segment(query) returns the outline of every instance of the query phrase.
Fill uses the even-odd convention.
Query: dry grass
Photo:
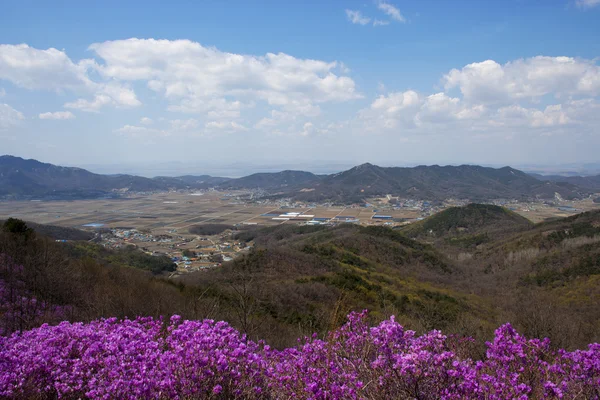
[[[541,252],[539,248],[529,248],[517,251],[511,251],[507,256],[504,263],[508,266],[514,265],[521,262],[531,260],[537,257]]]
[[[600,242],[600,235],[595,235],[597,236],[591,237],[583,236],[570,239],[567,239],[563,240],[561,244],[564,249],[573,248],[579,247],[585,245]]]

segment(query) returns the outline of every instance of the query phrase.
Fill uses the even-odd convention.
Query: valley
[[[235,190],[225,191],[206,190],[202,191],[175,191],[150,194],[131,194],[114,199],[101,199],[58,201],[10,201],[0,202],[0,220],[12,217],[19,218],[35,223],[84,230],[97,236],[96,241],[108,248],[116,249],[128,246],[134,246],[151,255],[167,255],[178,265],[175,275],[218,266],[250,250],[252,243],[248,245],[231,240],[232,232],[279,225],[337,225],[343,223],[397,227],[413,223],[451,207],[465,205],[468,201],[448,200],[434,206],[433,202],[394,198],[390,196],[370,198],[364,203],[341,206],[328,203],[313,203],[294,201],[287,199],[253,199],[253,191]],[[552,218],[559,218],[600,208],[600,204],[587,199],[548,204],[547,202],[491,201],[490,203],[502,205],[536,223]],[[194,227],[213,227],[206,233],[193,233]],[[69,240],[59,235],[56,240]]]

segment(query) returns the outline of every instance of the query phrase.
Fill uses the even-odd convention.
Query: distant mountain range
[[[167,190],[171,189],[202,188],[210,187],[225,182],[229,178],[218,178],[207,176],[198,176],[166,177],[148,178],[131,175],[106,175],[96,174],[84,169],[58,166],[52,164],[10,156],[0,156],[0,197],[9,197],[20,198],[24,197],[67,198],[86,198],[106,195],[118,190],[124,190],[138,192]]]
[[[328,200],[353,202],[371,196],[386,194],[407,198],[439,200],[449,198],[466,198],[474,200],[483,200],[499,198],[521,199],[530,198],[550,199],[555,197],[555,192],[568,199],[584,196],[587,191],[568,183],[542,182],[523,172],[509,167],[497,169],[471,165],[451,166],[419,166],[411,168],[393,167],[381,167],[367,163],[337,174],[326,176],[309,188],[304,188],[293,194],[294,198],[310,201]]]
[[[381,167],[367,163],[336,174],[318,175],[309,172],[288,170],[274,173],[258,173],[235,179],[202,175],[198,176],[162,177],[148,178],[131,175],[101,175],[79,168],[63,167],[12,156],[0,156],[0,198],[85,198],[109,195],[123,191],[140,192],[188,189],[204,189],[213,187],[219,189],[262,189],[269,192],[271,196],[286,197],[308,202],[327,201],[342,203],[362,202],[369,197],[388,194],[405,198],[440,200],[451,198],[482,200],[502,198],[513,199],[553,199],[557,193],[567,200],[587,196],[599,188],[590,177],[564,177],[560,180],[547,177],[535,177],[510,167],[504,167],[499,169],[469,165],[453,166]]]
[[[539,180],[545,181],[558,182],[563,182],[567,183],[583,188],[589,189],[600,193],[600,175],[590,176],[571,176],[551,175],[529,174]]]

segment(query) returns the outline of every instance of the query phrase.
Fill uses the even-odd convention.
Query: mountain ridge
[[[502,198],[525,200],[530,199],[553,199],[557,193],[564,199],[573,199],[588,196],[592,189],[575,185],[569,182],[541,181],[526,173],[508,166],[499,169],[466,164],[457,166],[421,165],[414,167],[382,167],[369,163],[364,163],[344,171],[328,175],[318,175],[305,171],[287,170],[269,173],[257,173],[234,179],[204,175],[187,175],[176,177],[161,176],[150,178],[124,174],[108,175],[97,174],[77,167],[63,167],[35,160],[5,155],[0,157],[0,198],[56,197],[81,198],[110,195],[116,192],[139,192],[214,188],[223,190],[246,189],[262,189],[269,192],[270,196],[291,198],[298,201],[316,202],[353,203],[364,202],[367,198],[389,194],[405,198],[440,201],[449,198],[469,199],[475,201]]]

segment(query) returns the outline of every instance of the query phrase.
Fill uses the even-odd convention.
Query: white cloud
[[[245,107],[250,107],[252,104],[243,104],[239,101],[228,100],[222,97],[216,98],[195,97],[191,96],[180,100],[178,104],[170,105],[168,108],[170,111],[188,113],[207,114],[229,116],[232,118],[236,118],[240,116],[240,110]]]
[[[68,91],[80,94],[94,94],[94,100],[80,99],[74,102],[67,103],[72,108],[76,108],[86,111],[97,111],[101,106],[109,104],[117,106],[137,106],[141,104],[132,90],[113,82],[109,83],[93,81],[89,76],[89,70],[95,70],[99,67],[95,60],[85,59],[75,63],[69,58],[65,52],[52,48],[43,50],[30,47],[26,44],[10,45],[0,45],[0,79],[5,79],[20,87],[32,90],[52,90],[58,92]]]
[[[492,118],[490,122],[493,126],[509,127],[514,126],[522,126],[534,128],[547,127],[552,127],[569,124],[574,121],[568,116],[568,111],[563,110],[563,106],[560,104],[547,106],[543,110],[532,108],[525,108],[519,105],[513,105],[501,108],[497,112]]]
[[[205,129],[212,131],[217,130],[225,132],[229,132],[246,131],[248,128],[234,121],[210,121],[205,124]]]
[[[155,122],[150,118],[148,117],[143,117],[140,119],[140,123],[143,125],[151,125]]]
[[[346,102],[362,98],[350,74],[350,70],[341,62],[298,58],[282,53],[268,53],[264,55],[253,55],[229,53],[188,40],[128,39],[92,44],[89,48],[93,57],[77,61],[71,60],[64,50],[35,48],[24,45],[0,45],[0,79],[8,80],[17,86],[31,90],[48,90],[73,97],[67,98],[63,105],[66,109],[97,113],[106,108],[133,108],[142,104],[133,89],[134,85],[144,85],[166,100],[168,111],[201,115],[199,127],[208,121],[217,123],[210,129],[216,129],[225,121],[227,129],[239,130],[269,115],[260,115],[266,109],[290,114],[290,120],[314,118],[321,115],[327,104]],[[140,126],[150,126],[149,122],[139,121]]]
[[[74,119],[75,115],[69,111],[60,111],[56,112],[52,112],[40,113],[39,115],[39,119],[43,119],[60,120]]]
[[[142,104],[137,98],[134,92],[130,89],[122,87],[108,86],[95,96],[93,100],[79,99],[74,102],[69,102],[64,104],[64,107],[89,112],[97,112],[106,105],[111,105],[118,108],[127,108],[140,106]]]
[[[110,104],[112,100],[109,96],[100,94],[95,96],[94,100],[79,99],[74,102],[69,102],[64,104],[64,107],[89,112],[97,112],[104,106]]]
[[[461,69],[454,69],[444,76],[443,81],[446,89],[459,88],[466,100],[474,102],[489,103],[504,103],[522,99],[535,100],[550,94],[556,97],[563,97],[576,95],[591,96],[596,96],[600,94],[600,68],[594,61],[567,57],[551,57],[540,56],[531,58],[516,60],[502,65],[492,60],[469,64]]]
[[[199,125],[199,121],[195,119],[189,119],[185,120],[178,119],[170,121],[171,129],[171,130],[178,131],[186,131],[197,128]]]
[[[388,95],[381,95],[371,103],[370,107],[359,112],[359,119],[363,122],[365,131],[377,132],[381,130],[394,129],[400,127],[413,127],[415,123],[414,120],[422,101],[418,93],[409,89],[408,91],[391,93]]]
[[[4,88],[0,88],[0,97],[4,97],[6,94],[6,92]]]
[[[114,130],[114,132],[120,134],[121,136],[139,139],[143,139],[145,144],[151,143],[147,140],[152,140],[158,137],[167,137],[174,133],[167,129],[149,128],[151,127],[127,124],[122,127]]]
[[[87,76],[87,70],[95,63],[91,60],[83,60],[79,63],[73,63],[69,57],[62,51],[52,48],[41,50],[30,47],[26,44],[14,45],[0,45],[0,79],[6,79],[18,86],[29,89],[47,89],[60,91],[65,90],[78,90],[94,84]]]
[[[158,132],[154,129],[141,126],[130,125],[126,125],[122,127],[115,130],[115,132],[123,134],[129,134],[136,135],[142,133],[153,133]]]
[[[405,23],[406,21],[405,17],[401,14],[400,10],[393,5],[387,2],[383,1],[379,1],[377,4],[377,7],[391,18],[396,21]]]
[[[600,5],[600,0],[576,0],[576,4],[578,7],[586,9],[595,7],[599,5]]]
[[[357,125],[363,132],[394,132],[406,136],[415,136],[432,133],[454,136],[475,132],[486,134],[510,131],[512,135],[537,133],[546,135],[561,132],[573,131],[594,132],[600,121],[600,104],[597,98],[600,94],[600,70],[594,61],[564,57],[540,57],[518,60],[501,65],[491,60],[470,64],[459,70],[455,69],[446,74],[443,80],[448,91],[459,87],[462,96],[453,96],[446,92],[423,95],[413,91],[395,92],[380,96],[371,103],[370,107],[360,110]]]
[[[24,119],[24,117],[22,113],[16,110],[9,105],[4,103],[0,103],[0,130],[3,130],[14,127],[20,123],[20,121]]]
[[[307,122],[303,125],[303,129],[301,133],[299,134],[302,136],[307,136],[311,135],[314,132],[315,128],[313,123],[311,122]]]
[[[371,18],[364,16],[360,11],[347,9],[345,10],[347,18],[347,19],[354,24],[367,25],[371,20]]]
[[[187,40],[128,39],[93,44],[89,47],[104,61],[97,69],[105,78],[120,81],[146,81],[149,88],[163,95],[171,103],[170,109],[174,111],[202,113],[234,108],[260,100],[270,105],[284,106],[296,102],[314,104],[330,102],[341,102],[361,98],[352,79],[343,75],[339,63],[307,59],[301,59],[282,53],[259,56],[228,53]]]
[[[373,23],[373,26],[385,26],[390,24],[390,22],[388,21],[375,19]]]

